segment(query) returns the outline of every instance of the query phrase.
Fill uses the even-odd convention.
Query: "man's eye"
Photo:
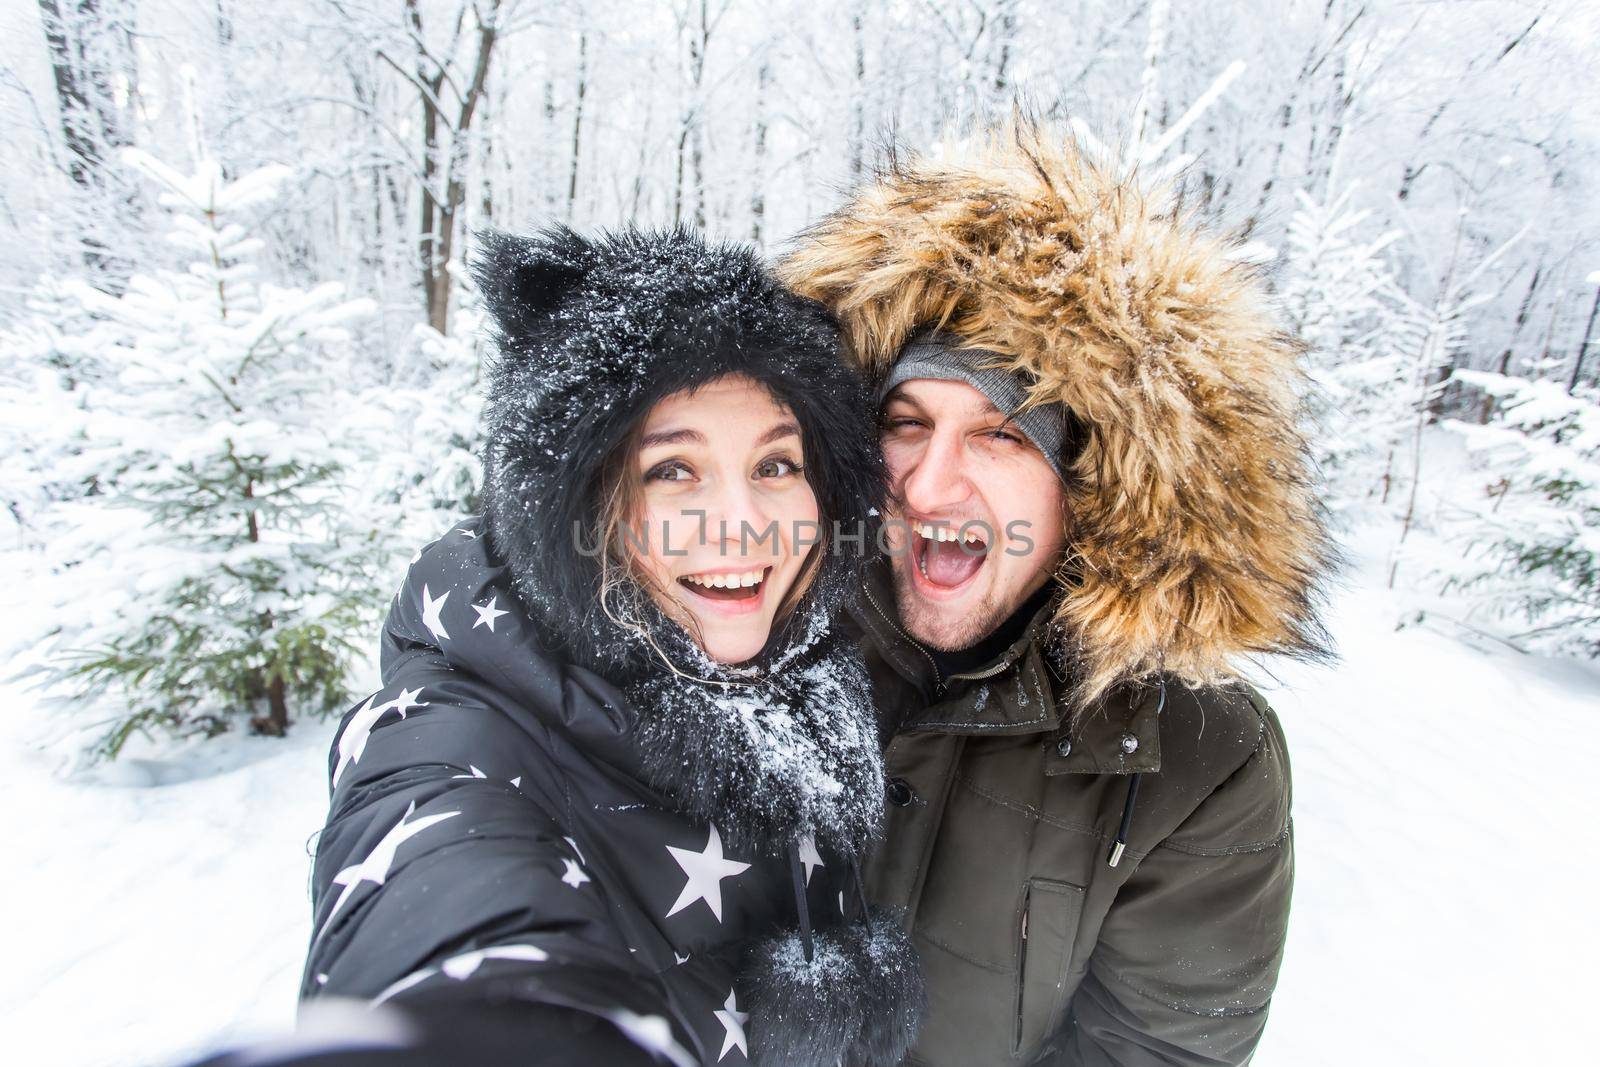
[[[667,461],[651,469],[645,476],[645,481],[685,481],[691,478],[692,474],[685,465],[678,461]]]
[[[995,440],[1000,440],[1015,443],[1021,443],[1021,438],[1007,431],[997,429],[995,430],[987,431],[985,435]]]
[[[892,417],[884,419],[884,425],[885,429],[902,429],[915,427],[921,424],[916,419],[908,417]]]

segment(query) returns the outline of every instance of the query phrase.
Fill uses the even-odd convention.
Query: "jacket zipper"
[[[935,692],[942,691],[943,684],[937,664],[924,648],[907,634],[894,622],[890,618],[877,602],[869,589],[863,587],[863,591],[868,600],[886,624],[908,644],[917,649],[927,660],[932,670],[935,683]]]
[[[1024,1003],[1029,912],[1031,904],[1031,886],[1024,888],[1024,894],[1018,941],[1016,986],[1013,1043],[1012,1054],[1021,1053],[1024,1034]]]

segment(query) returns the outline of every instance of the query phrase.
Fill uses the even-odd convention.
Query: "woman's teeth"
[[[706,587],[715,588],[738,588],[758,585],[764,579],[767,568],[763,567],[750,571],[731,574],[701,574],[684,576],[683,580]]]

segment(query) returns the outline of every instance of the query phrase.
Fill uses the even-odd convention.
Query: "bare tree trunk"
[[[854,51],[854,82],[853,86],[848,150],[849,154],[849,172],[852,183],[859,181],[863,173],[865,149],[865,42],[863,9],[858,1],[851,14],[852,39]]]
[[[581,154],[581,134],[584,104],[587,88],[587,33],[580,33],[578,67],[572,134],[572,145],[567,200],[567,217],[570,221],[574,216],[576,194]]]
[[[457,219],[466,198],[470,132],[475,112],[483,98],[499,30],[497,22],[500,0],[490,0],[485,10],[472,9],[478,20],[475,33],[475,55],[469,84],[460,89],[452,75],[453,55],[438,61],[424,45],[419,0],[405,0],[405,10],[416,44],[416,71],[413,80],[422,108],[423,181],[419,236],[422,282],[429,325],[443,335],[447,333],[452,285],[448,267],[453,252]],[[448,113],[442,94],[448,85],[455,99],[454,115]],[[441,152],[441,133],[449,132],[448,153]]]
[[[997,13],[994,75],[992,85],[992,118],[998,119],[1008,107],[1012,90],[1009,68],[1016,37],[1016,0],[999,0]]]
[[[1509,374],[1517,340],[1528,319],[1533,301],[1537,292],[1543,270],[1542,261],[1535,268],[1527,291],[1520,305],[1518,314],[1514,322],[1513,332],[1497,366],[1497,372],[1503,375]],[[1479,414],[1479,424],[1486,424],[1493,414],[1494,398],[1487,394],[1481,404]]]
[[[109,208],[109,214],[133,205],[119,190],[120,183],[108,172],[107,159],[116,149],[129,144],[118,115],[112,89],[112,64],[104,44],[113,29],[101,8],[101,0],[68,0],[65,17],[59,0],[38,0],[41,23],[50,60],[67,160],[67,175],[77,187],[79,202],[85,213],[85,224],[79,227],[84,261],[96,280],[119,291],[130,268],[107,249],[93,222],[95,213]],[[91,42],[101,46],[92,52]]]
[[[694,189],[694,225],[697,230],[704,230],[706,223],[704,172],[704,125],[705,103],[703,97],[703,85],[705,64],[710,35],[707,6],[707,0],[698,0],[698,33],[690,37],[690,56],[693,96],[692,114],[693,119],[690,131],[692,176]]]
[[[435,310],[438,290],[437,276],[443,272],[443,261],[439,255],[440,215],[435,189],[438,167],[440,114],[438,104],[438,94],[447,73],[441,68],[431,79],[427,74],[422,45],[423,26],[417,0],[406,0],[406,12],[417,38],[418,52],[416,78],[422,112],[421,144],[422,178],[418,247],[421,271],[421,282],[429,321],[437,330]]]
[[[543,81],[542,96],[543,136],[542,144],[556,144],[557,132],[557,109],[553,82],[549,77]],[[553,179],[555,167],[553,161],[543,173],[541,181],[542,199],[545,213],[552,217],[556,214],[558,202],[558,191]]]
[[[494,148],[493,94],[486,92],[483,104],[483,132],[479,140],[481,147],[478,168],[479,203],[478,210],[479,218],[484,225],[492,224],[495,207],[493,183]]]
[[[766,110],[766,98],[771,79],[770,61],[764,59],[758,70],[755,104],[754,155],[750,208],[751,216],[751,241],[758,246],[762,246],[765,209],[765,194],[767,143],[768,128]]]
[[[1585,358],[1587,348],[1590,344],[1597,315],[1600,314],[1600,288],[1597,288],[1595,300],[1590,312],[1582,340],[1577,351],[1571,376],[1567,388],[1569,396],[1573,393],[1579,381]]]
[[[703,84],[706,54],[715,23],[708,11],[708,0],[694,0],[694,23],[687,11],[679,11],[678,31],[687,48],[688,83],[687,100],[680,111],[680,125],[676,148],[673,221],[675,225],[680,224],[685,213],[685,172],[687,167],[693,186],[693,223],[702,229],[706,222],[704,189]]]

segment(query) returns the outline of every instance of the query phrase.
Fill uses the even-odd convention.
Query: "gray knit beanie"
[[[1027,394],[1027,384],[1020,376],[1000,368],[983,366],[1004,358],[994,351],[960,347],[962,341],[951,333],[928,331],[914,337],[904,346],[891,370],[877,390],[876,399],[880,405],[891,390],[903,382],[918,379],[936,379],[965,382],[984,395],[1038,448],[1064,483],[1068,481],[1064,448],[1066,441],[1066,411],[1060,404],[1044,404],[1017,414]]]

